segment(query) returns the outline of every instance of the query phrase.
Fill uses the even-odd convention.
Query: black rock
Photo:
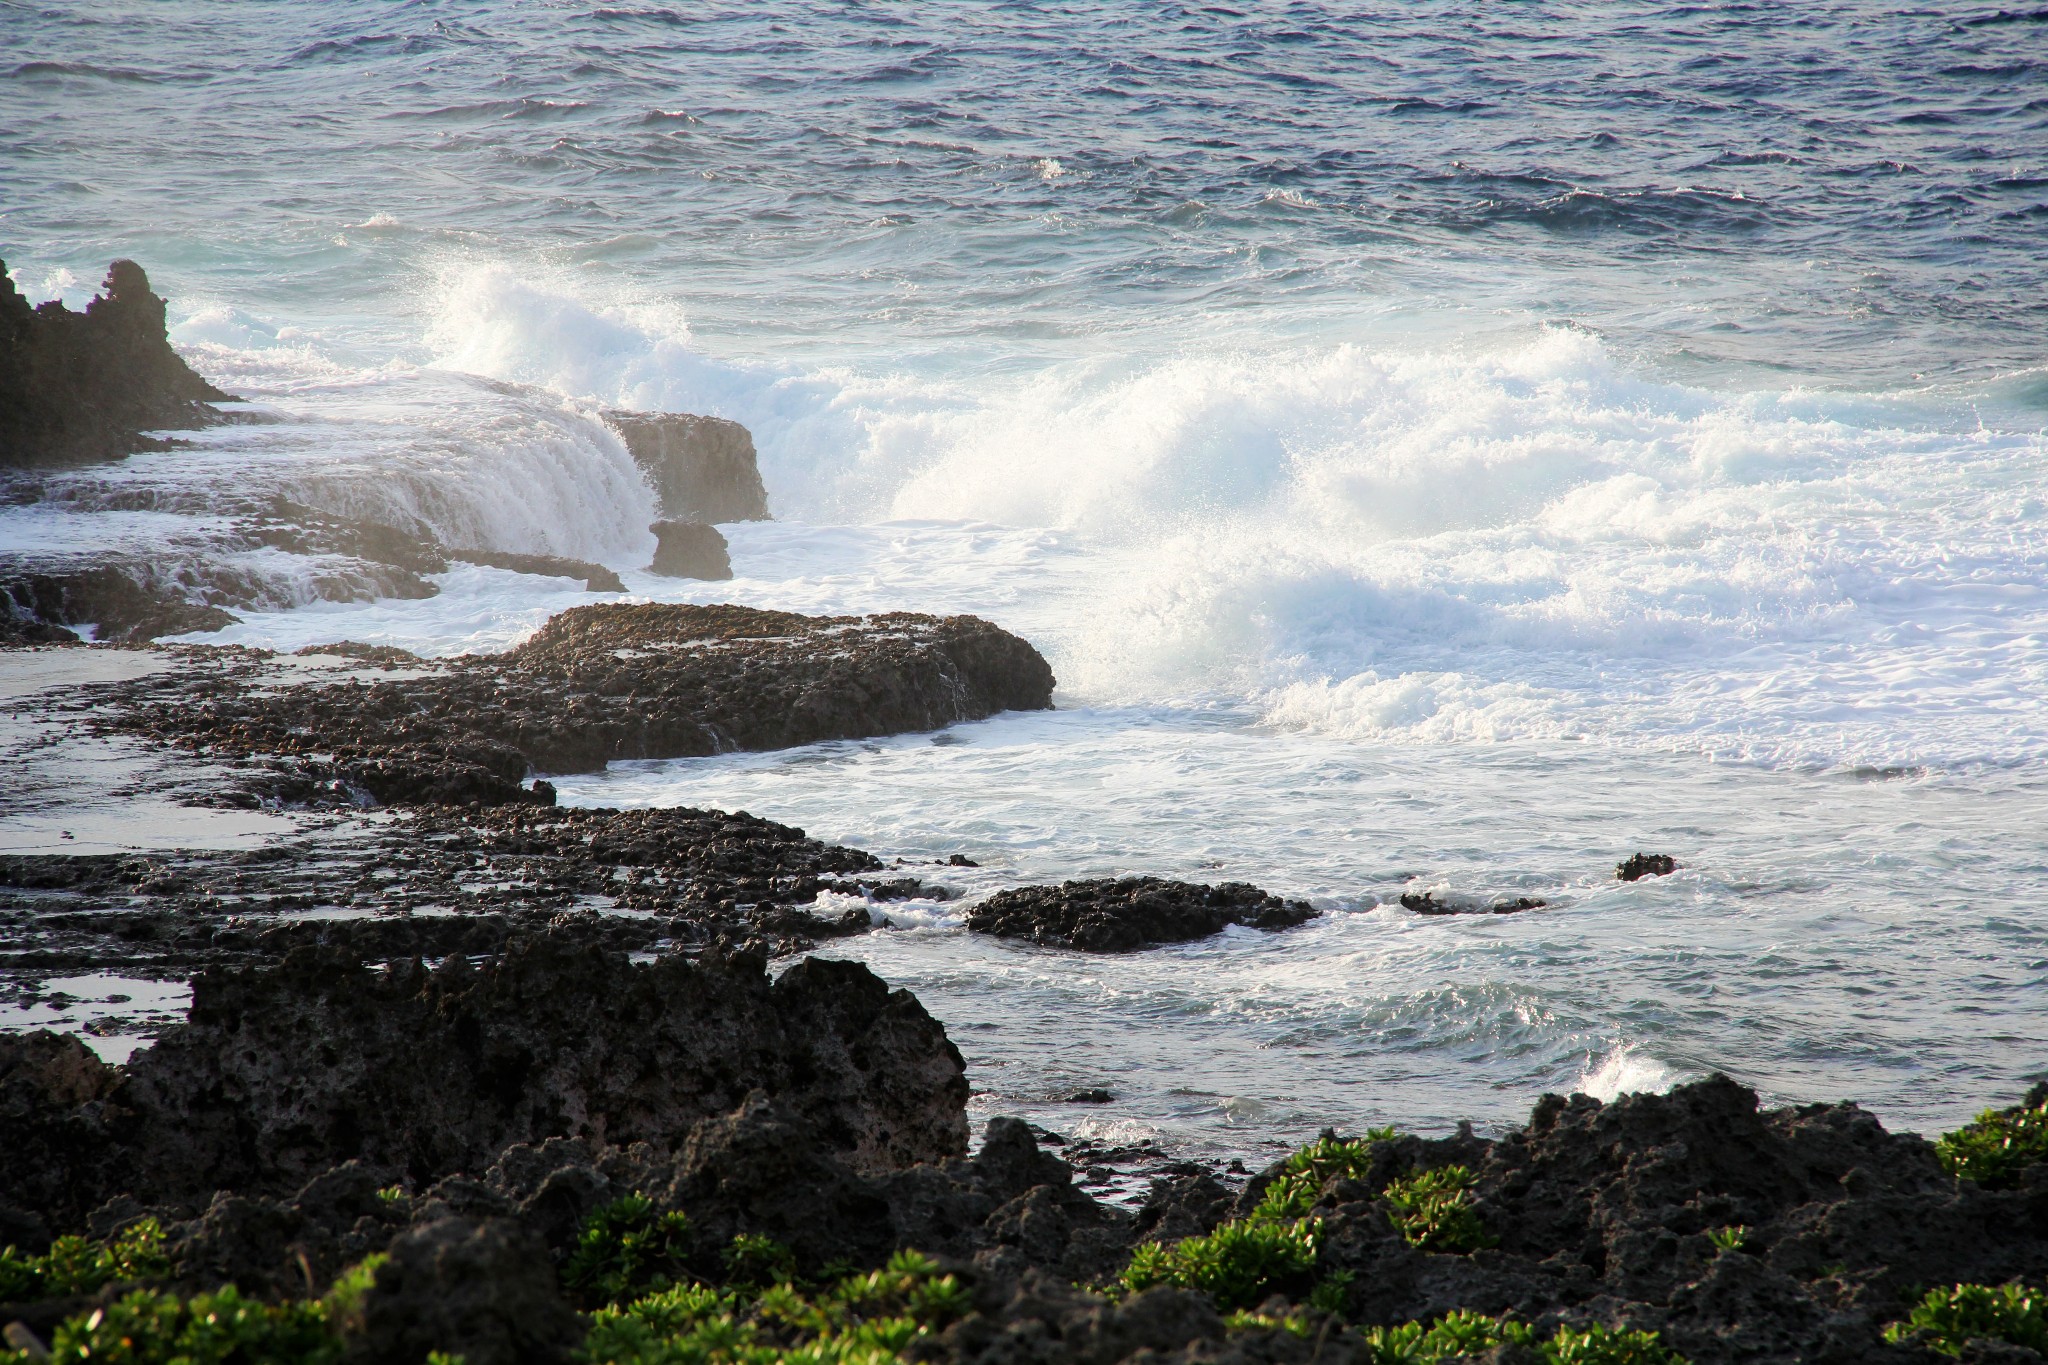
[[[1091,1088],[1073,1092],[1065,1097],[1064,1102],[1080,1104],[1106,1104],[1115,1102],[1115,1095],[1105,1088]]]
[[[624,585],[615,572],[601,564],[552,556],[465,549],[450,549],[445,552],[449,559],[531,575],[582,579],[588,592],[624,592]]]
[[[651,528],[657,538],[657,549],[648,570],[658,575],[707,580],[725,580],[733,577],[727,542],[715,526],[697,522],[665,520],[653,524]]]
[[[1675,872],[1678,866],[1676,859],[1669,855],[1638,852],[1617,866],[1616,875],[1619,880],[1632,882],[1648,876],[1665,876]]]
[[[231,399],[194,372],[173,350],[166,337],[166,302],[152,291],[144,270],[131,260],[116,260],[98,296],[79,314],[54,301],[32,307],[0,268],[0,468],[76,464],[162,447],[164,442],[143,436],[144,431],[201,427],[220,420],[209,404]]]
[[[770,519],[751,435],[740,423],[705,416],[610,411],[604,419],[619,432],[634,460],[645,470],[657,493],[663,518],[706,523]]]
[[[1270,930],[1292,927],[1315,917],[1318,912],[1304,902],[1283,900],[1245,883],[1198,885],[1146,877],[1071,881],[1055,887],[1026,887],[1000,892],[981,903],[969,914],[968,927],[976,932],[1093,952],[1126,952],[1160,944],[1205,938],[1232,924]]]
[[[1501,899],[1490,903],[1468,897],[1442,896],[1434,892],[1402,893],[1399,904],[1411,912],[1428,916],[1483,914],[1510,914],[1545,907],[1547,902],[1539,898],[1521,897]]]

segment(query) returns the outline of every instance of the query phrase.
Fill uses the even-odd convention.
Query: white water
[[[1316,924],[1103,962],[982,942],[958,931],[962,900],[883,909],[906,929],[840,944],[920,993],[967,1051],[983,1108],[1239,1151],[1335,1124],[1516,1119],[1544,1088],[1616,1093],[1725,1068],[1779,1099],[1862,1098],[1891,1123],[1934,1127],[2014,1096],[2047,1065],[2048,460],[2040,142],[2032,29],[1843,2],[1812,11],[1632,11],[1509,27],[1436,12],[1374,25],[1179,10],[1022,21],[1002,9],[641,11],[479,6],[466,23],[340,4],[107,24],[76,8],[22,11],[8,33],[5,259],[31,295],[80,303],[114,254],[150,267],[194,364],[269,419],[58,481],[86,501],[0,504],[0,554],[39,561],[110,547],[177,565],[215,556],[221,495],[276,494],[334,512],[423,525],[448,544],[603,560],[640,596],[829,611],[977,611],[1033,640],[1056,668],[1060,711],[880,742],[620,769],[559,784],[568,800],[736,805],[896,858],[976,857],[983,870],[932,872],[969,896],[1021,881],[1113,872],[1249,879],[1324,907]],[[336,563],[267,551],[237,560],[271,605],[211,639],[293,647],[351,637],[438,653],[503,648],[585,595],[575,583],[458,565],[428,601],[322,602]],[[702,585],[646,576],[653,495],[593,413],[608,405],[716,413],[753,430],[777,522],[729,527],[737,579]],[[1552,908],[1509,918],[1417,919],[1383,902],[1427,889],[1548,897]],[[1610,869],[1637,848],[1677,854],[1677,877],[1623,887]],[[1063,1089],[1104,1083],[1124,1097],[1104,1111],[1058,1105]]]

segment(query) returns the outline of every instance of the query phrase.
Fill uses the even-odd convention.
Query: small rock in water
[[[1676,859],[1670,855],[1638,852],[1617,866],[1616,875],[1619,880],[1632,882],[1647,876],[1664,876],[1672,873],[1679,867]]]
[[[1076,1104],[1106,1104],[1114,1102],[1115,1097],[1109,1090],[1102,1088],[1091,1088],[1073,1092],[1066,1097],[1064,1102]]]
[[[1001,892],[983,902],[969,915],[968,927],[976,932],[1093,952],[1127,952],[1153,945],[1187,941],[1211,936],[1231,924],[1270,930],[1292,927],[1318,915],[1306,902],[1284,900],[1246,883],[1225,883],[1213,886],[1142,877],[1072,881],[1056,887],[1027,887]]]
[[[660,521],[650,527],[657,537],[657,549],[648,571],[664,576],[714,580],[729,579],[733,576],[726,539],[715,527],[701,523],[681,521]]]
[[[1401,907],[1414,913],[1433,916],[1471,914],[1510,914],[1546,906],[1547,902],[1539,898],[1521,897],[1499,900],[1489,904],[1473,899],[1440,896],[1434,892],[1404,893],[1400,898]]]

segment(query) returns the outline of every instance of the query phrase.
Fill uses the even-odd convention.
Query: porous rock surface
[[[967,920],[970,931],[1093,952],[1118,953],[1208,937],[1233,924],[1268,930],[1293,927],[1318,914],[1305,902],[1283,900],[1246,883],[1193,884],[1147,877],[1071,881],[1055,886],[1017,888],[995,894],[974,907]]]
[[[981,619],[897,613],[866,617],[809,617],[742,607],[607,603],[563,611],[512,652],[421,663],[381,678],[279,685],[254,654],[195,655],[193,666],[93,693],[116,708],[110,727],[215,754],[261,757],[270,767],[255,792],[304,801],[316,787],[336,785],[379,803],[510,803],[537,799],[522,783],[529,772],[594,772],[611,760],[682,757],[932,729],[1006,710],[1048,708],[1055,679],[1031,645]]]
[[[131,260],[114,261],[99,294],[77,313],[55,300],[32,307],[0,266],[0,468],[76,464],[164,446],[162,441],[142,435],[145,431],[199,427],[221,420],[210,404],[231,398],[196,374],[171,348],[166,335],[166,302],[152,291],[144,269]]]
[[[864,902],[951,894],[887,868],[867,852],[812,840],[803,831],[742,813],[673,808],[622,811],[523,805],[478,808],[419,807],[371,822],[348,818],[257,849],[92,855],[0,854],[0,971],[10,976],[108,970],[181,978],[208,967],[278,961],[295,948],[322,946],[347,950],[375,962],[498,952],[517,934],[550,931],[620,951],[697,951],[721,944],[778,956],[872,927]],[[819,896],[835,894],[846,909],[818,910]]]
[[[770,1235],[790,1248],[800,1274],[874,1265],[902,1246],[935,1253],[969,1290],[971,1312],[915,1348],[916,1360],[964,1365],[1224,1361],[1372,1365],[1358,1326],[1430,1319],[1454,1309],[1515,1314],[1543,1331],[1586,1322],[1653,1330],[1695,1363],[1865,1361],[1928,1365],[1945,1357],[1881,1337],[1926,1285],[2038,1277],[2048,1262],[2048,1165],[2029,1168],[2014,1190],[1988,1191],[1946,1175],[1926,1140],[1893,1133],[1849,1103],[1761,1111],[1754,1092],[1723,1077],[1612,1102],[1545,1096],[1525,1127],[1501,1135],[1379,1140],[1364,1168],[1328,1179],[1314,1200],[1322,1231],[1315,1281],[1341,1285],[1342,1319],[1308,1310],[1304,1332],[1228,1324],[1203,1294],[1160,1288],[1112,1301],[1086,1288],[1114,1275],[1139,1240],[1197,1236],[1255,1208],[1279,1166],[1238,1187],[1197,1165],[1159,1180],[1136,1211],[1091,1199],[1044,1144],[1061,1141],[1010,1119],[991,1120],[980,1152],[963,1155],[965,1089],[951,1044],[914,1003],[851,965],[815,963],[770,985],[755,962],[639,967],[582,948],[537,942],[475,969],[399,970],[376,982],[334,956],[308,955],[274,971],[220,977],[188,1026],[118,1071],[45,1034],[0,1042],[0,1220],[24,1246],[69,1229],[103,1235],[150,1211],[169,1221],[174,1284],[287,1296],[319,1291],[347,1263],[386,1250],[353,1348],[394,1360],[440,1348],[483,1362],[561,1359],[580,1330],[556,1278],[591,1211],[629,1192],[688,1215],[686,1273],[719,1284],[734,1234]],[[1390,1182],[1453,1163],[1469,1167],[1489,1248],[1453,1255],[1410,1246],[1391,1219]],[[3,1309],[45,1333],[77,1300]],[[397,1114],[356,1112],[387,1074]],[[2025,1361],[2038,1355],[1988,1345],[1966,1359]],[[163,1152],[168,1162],[104,1159],[121,1142],[130,1155]],[[1533,1357],[1507,1349],[1483,1357],[1500,1365]],[[396,1056],[402,1034],[429,1057]],[[1707,1234],[1740,1228],[1735,1250]]]
[[[966,1085],[961,1057],[920,1004],[855,963],[807,959],[771,981],[762,958],[745,954],[633,964],[622,954],[544,936],[519,940],[478,968],[457,954],[431,972],[414,961],[376,972],[337,950],[301,949],[277,967],[211,972],[196,979],[189,1023],[168,1030],[113,1081],[45,1037],[0,1041],[0,1152],[44,1151],[51,1165],[8,1174],[6,1202],[47,1219],[75,1221],[106,1198],[125,1192],[147,1203],[201,1208],[216,1190],[284,1194],[349,1156],[421,1183],[486,1167],[508,1146],[566,1136],[601,1145],[671,1147],[699,1121],[729,1113],[756,1090],[772,1095],[822,1146],[856,1170],[884,1170],[964,1152]],[[49,1096],[88,1097],[82,1105],[23,1104],[12,1092],[38,1088]]]
[[[655,488],[662,516],[669,520],[703,523],[770,519],[751,434],[740,423],[712,417],[684,414],[608,411],[603,419],[618,431],[628,450]]]

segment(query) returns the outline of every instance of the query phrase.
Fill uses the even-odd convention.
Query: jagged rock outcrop
[[[972,909],[967,926],[975,932],[1092,952],[1115,953],[1208,937],[1233,924],[1268,930],[1292,927],[1316,916],[1317,912],[1305,902],[1284,900],[1242,882],[1211,886],[1140,877],[1073,881],[1056,886],[1024,887],[996,893]]]
[[[663,519],[704,523],[770,519],[765,490],[759,472],[751,434],[740,423],[718,418],[681,414],[607,411],[603,419],[619,433],[635,461],[645,470],[657,493]]]
[[[771,1097],[852,1170],[881,1171],[964,1152],[966,1084],[961,1056],[913,996],[889,988],[859,963],[807,959],[771,981],[759,956],[667,958],[636,966],[622,954],[543,937],[518,941],[476,969],[458,954],[430,973],[415,962],[377,973],[336,950],[301,950],[276,967],[210,973],[197,978],[189,1023],[168,1030],[111,1085],[40,1038],[0,1038],[0,1080],[33,1101],[0,1103],[0,1153],[43,1152],[63,1176],[10,1156],[0,1201],[47,1219],[71,1223],[117,1192],[151,1203],[201,1208],[222,1188],[244,1194],[284,1194],[345,1158],[398,1171],[417,1185],[488,1166],[508,1146],[566,1136],[601,1145],[674,1149],[699,1121],[730,1113],[757,1090]],[[56,1101],[85,1093],[84,1106]]]
[[[607,603],[560,612],[523,645],[505,654],[436,661],[383,680],[253,689],[248,658],[238,655],[232,671],[181,670],[108,690],[119,729],[211,751],[292,757],[309,784],[342,781],[381,802],[515,802],[533,799],[520,784],[525,773],[595,771],[612,759],[680,757],[930,729],[1011,709],[1048,709],[1054,680],[1050,668],[1030,644],[981,619],[896,613],[866,617],[810,617],[731,606]]]
[[[657,548],[649,568],[651,572],[665,576],[712,580],[730,579],[733,575],[727,540],[714,526],[698,522],[676,521],[659,521],[650,528],[657,537]]]
[[[163,446],[143,432],[198,427],[220,420],[209,404],[231,399],[196,373],[175,353],[166,337],[166,302],[151,290],[145,271],[133,261],[115,260],[98,295],[78,314],[56,300],[32,307],[0,267],[0,468],[77,464]]]

